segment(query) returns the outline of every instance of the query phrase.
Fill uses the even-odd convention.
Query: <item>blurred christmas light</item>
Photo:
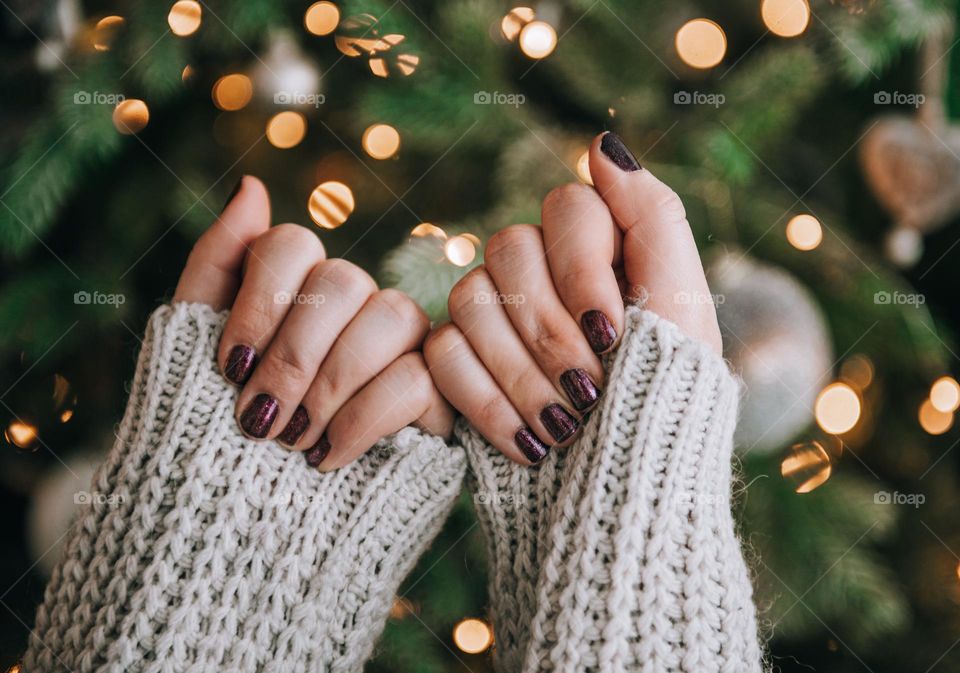
[[[870,358],[862,354],[855,354],[846,360],[841,366],[840,373],[841,377],[857,388],[861,390],[865,389],[870,386],[873,380],[875,372],[873,363]]]
[[[26,449],[30,447],[37,438],[37,428],[30,424],[20,421],[12,421],[5,431],[4,435],[7,441],[21,448]]]
[[[202,15],[201,5],[194,0],[179,0],[172,7],[168,15],[168,24],[172,32],[177,36],[184,37],[191,35],[197,31],[201,25]]]
[[[698,18],[689,21],[678,30],[675,37],[675,46],[678,54],[682,61],[692,67],[700,69],[712,68],[721,62],[725,54],[727,45],[725,34],[718,24],[708,19]]]
[[[277,148],[286,149],[296,146],[303,140],[306,132],[306,118],[298,112],[290,111],[283,111],[273,116],[268,122],[266,128],[266,135],[269,142]]]
[[[420,60],[419,56],[413,54],[401,53],[395,53],[391,51],[386,57],[381,57],[371,58],[368,64],[373,74],[386,79],[389,75],[392,67],[399,71],[402,75],[407,76],[414,73],[419,64]]]
[[[540,20],[530,22],[523,27],[519,36],[519,42],[521,50],[528,57],[534,59],[541,59],[551,54],[557,45],[557,35],[555,29],[549,24]]]
[[[934,406],[929,398],[921,406],[919,412],[919,422],[924,431],[932,435],[939,435],[944,433],[952,427],[954,419],[953,413],[946,413],[939,410]]]
[[[218,79],[212,87],[212,97],[215,105],[220,109],[226,111],[234,111],[239,110],[246,106],[252,98],[253,90],[251,81],[245,74],[229,74]]]
[[[313,4],[306,10],[304,17],[304,24],[308,32],[320,36],[327,35],[333,32],[336,28],[339,22],[340,14],[338,7],[333,3],[324,0]]]
[[[389,615],[393,620],[400,620],[411,614],[416,614],[417,608],[411,601],[406,598],[400,597],[396,597],[391,607]]]
[[[190,80],[195,76],[195,72],[191,65],[187,64],[183,69],[181,74],[181,78],[184,83],[188,82]]]
[[[377,29],[378,19],[370,14],[351,15],[339,24],[334,40],[336,48],[346,56],[357,57],[365,54],[369,55],[378,50],[387,50],[390,45],[379,38],[379,33]]]
[[[589,150],[584,150],[582,154],[579,157],[576,163],[576,171],[578,176],[584,183],[592,186],[593,184],[592,177],[590,173],[589,162]]]
[[[453,637],[454,642],[459,649],[469,654],[479,654],[489,648],[493,641],[492,631],[488,624],[481,620],[471,618],[460,621],[454,628]]]
[[[388,159],[398,151],[400,144],[400,136],[398,131],[393,127],[387,124],[375,124],[368,127],[364,132],[362,138],[362,146],[365,152],[373,158],[380,160]]]
[[[117,104],[113,112],[112,118],[114,125],[118,132],[125,135],[129,135],[138,133],[146,127],[149,121],[149,109],[144,101],[137,99],[126,99]]]
[[[861,412],[861,405],[860,398],[851,386],[842,382],[835,382],[824,388],[818,396],[815,403],[815,418],[822,429],[831,434],[842,434],[852,429],[859,420]]]
[[[793,484],[796,493],[808,493],[826,482],[832,474],[832,467],[829,454],[818,441],[796,444],[790,448],[781,463],[781,475]]]
[[[809,24],[810,16],[810,8],[807,0],[763,0],[761,7],[761,16],[766,27],[774,34],[783,37],[794,37],[803,33]]]
[[[448,239],[446,233],[439,227],[431,223],[424,222],[417,225],[411,232],[411,236],[418,237],[432,236],[444,240]]]
[[[444,252],[445,256],[452,264],[462,267],[469,265],[474,259],[476,255],[476,247],[473,242],[464,236],[458,235],[447,240],[444,246]]]
[[[814,249],[820,245],[823,237],[821,224],[816,218],[808,214],[801,214],[793,217],[788,223],[786,229],[786,236],[791,245],[802,251],[808,251]]]
[[[21,673],[21,665],[19,664],[15,664],[9,668],[7,672],[8,673]]]
[[[534,19],[535,13],[531,7],[521,7],[512,8],[502,19],[500,25],[501,32],[505,39],[512,42],[517,38],[523,28]]]
[[[938,379],[932,384],[929,398],[932,405],[936,410],[945,413],[951,413],[957,410],[960,405],[960,385],[952,376],[945,376]]]
[[[318,226],[328,229],[334,229],[342,225],[348,218],[354,209],[355,205],[353,193],[347,185],[337,181],[329,181],[321,184],[314,189],[308,201],[308,210],[312,219]]]
[[[921,258],[923,254],[923,238],[920,232],[910,227],[903,226],[895,228],[889,232],[885,238],[884,247],[887,257],[894,263],[903,268],[909,268],[915,265]]]
[[[93,37],[93,45],[95,50],[100,51],[108,51],[118,31],[124,22],[124,18],[116,15],[112,15],[100,19],[95,25]]]
[[[465,233],[460,235],[464,236],[463,237],[473,243],[475,247],[479,247],[481,244],[480,238],[471,233]]]
[[[60,418],[61,423],[66,423],[71,420],[74,414],[74,410],[70,409],[66,409],[61,413]]]

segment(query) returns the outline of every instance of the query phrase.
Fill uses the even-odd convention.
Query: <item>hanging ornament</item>
[[[715,257],[708,266],[708,279],[712,292],[717,296],[716,307],[724,344],[724,355],[744,381],[746,390],[735,438],[739,451],[768,453],[783,447],[812,422],[815,398],[832,376],[832,349],[823,315],[808,290],[790,274],[779,268],[760,263],[741,253],[731,252]]]
[[[325,101],[321,88],[321,79],[319,70],[315,63],[302,52],[293,34],[286,30],[277,29],[271,32],[268,38],[265,54],[252,69],[251,74],[256,95],[263,103],[293,108],[318,107]]]

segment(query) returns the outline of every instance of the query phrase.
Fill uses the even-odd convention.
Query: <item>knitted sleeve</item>
[[[457,429],[472,465],[470,482],[491,560],[491,599],[497,646],[496,668],[504,673],[551,671],[575,673],[607,671],[643,671],[751,673],[763,670],[750,582],[730,511],[732,441],[740,388],[723,361],[705,346],[686,337],[676,326],[648,311],[629,306],[622,346],[609,358],[605,394],[573,447],[553,451],[536,469],[513,465],[466,425]]]
[[[128,406],[114,446],[94,479],[91,496],[69,535],[64,554],[46,590],[23,662],[24,673],[182,673],[187,671],[274,672],[359,672],[384,624],[399,583],[442,524],[459,491],[466,464],[463,450],[409,428],[382,442],[354,464],[326,475],[308,467],[302,456],[273,444],[247,440],[237,431],[233,413],[237,391],[224,382],[215,365],[216,347],[225,317],[198,303],[159,308],[149,322]]]

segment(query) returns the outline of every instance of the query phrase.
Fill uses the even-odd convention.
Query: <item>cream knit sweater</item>
[[[354,464],[325,475],[309,469],[301,457],[274,444],[249,441],[237,432],[233,415],[236,392],[218,373],[214,356],[225,316],[199,304],[160,308],[150,320],[126,413],[114,446],[94,481],[92,502],[80,514],[41,604],[23,663],[24,673],[173,673],[361,671],[383,627],[397,587],[438,531],[459,493],[470,456],[470,483],[489,548],[497,669],[503,673],[545,671],[758,672],[762,665],[750,585],[730,513],[731,447],[739,387],[720,359],[654,314],[630,307],[622,347],[610,358],[605,396],[574,446],[552,452],[538,468],[524,468],[506,460],[464,424],[456,430],[463,449],[409,428],[383,441]]]

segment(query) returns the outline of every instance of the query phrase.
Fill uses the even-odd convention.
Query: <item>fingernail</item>
[[[227,207],[240,190],[242,186],[243,176],[241,176],[237,182],[228,196],[220,212],[222,213]]]
[[[633,172],[641,169],[641,166],[633,154],[618,135],[612,132],[607,132],[602,136],[600,148],[605,155],[622,170],[626,172]]]
[[[330,452],[331,446],[329,441],[324,434],[314,446],[304,452],[304,456],[306,461],[309,466],[315,468],[320,465]]]
[[[554,403],[544,408],[540,413],[540,419],[547,430],[554,438],[558,442],[563,442],[575,433],[578,429],[579,425],[575,418],[568,413],[560,404]]]
[[[546,456],[549,451],[549,447],[540,440],[529,428],[525,426],[516,432],[514,439],[517,445],[525,457],[532,463],[538,463]]]
[[[581,325],[587,339],[591,347],[595,353],[603,353],[611,347],[616,339],[616,332],[612,324],[603,312],[596,310],[591,310],[584,313],[581,318]]]
[[[294,446],[299,439],[309,426],[310,422],[309,416],[305,408],[302,405],[297,407],[293,415],[288,423],[281,433],[277,437],[278,441],[288,446]]]
[[[582,411],[592,406],[599,399],[600,391],[585,370],[577,368],[565,371],[560,378],[560,382],[576,409]]]
[[[235,384],[240,385],[245,383],[251,375],[256,363],[257,358],[256,353],[252,347],[240,344],[233,347],[229,354],[224,371],[225,378]]]
[[[261,393],[255,397],[242,414],[240,418],[240,424],[245,433],[254,438],[261,439],[267,436],[279,411],[279,403],[269,395]]]

